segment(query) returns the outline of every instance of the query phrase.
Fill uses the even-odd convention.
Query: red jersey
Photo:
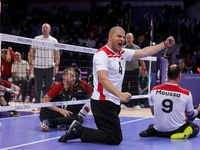
[[[1,85],[6,86],[4,87],[10,88],[12,85],[13,84],[5,80],[1,79]]]
[[[47,93],[48,96],[52,98],[51,102],[52,100],[52,102],[59,101],[69,101],[71,98],[72,93],[70,88],[68,89],[65,88],[63,84],[63,82],[58,82],[60,83],[53,84],[50,88],[50,89]]]
[[[13,51],[10,51],[11,58],[11,62],[8,62],[2,58],[1,59],[1,76],[5,76],[12,77],[11,71],[12,63],[14,63],[16,60],[15,55]]]

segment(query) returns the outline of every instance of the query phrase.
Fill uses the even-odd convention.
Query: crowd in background
[[[136,17],[139,11],[152,11],[153,17],[153,41],[156,43],[160,43],[169,35],[174,36],[178,44],[181,44],[179,55],[177,55],[177,61],[182,67],[183,73],[197,73],[197,67],[200,67],[200,45],[198,41],[200,41],[199,37],[200,31],[200,23],[196,22],[196,19],[191,17],[188,12],[184,11],[179,7],[173,7],[165,5],[161,7],[133,7],[129,4],[122,4],[120,0],[118,1],[113,1],[105,7],[95,7],[90,11],[70,11],[67,5],[60,7],[53,5],[49,11],[44,11],[34,7],[30,18],[18,24],[14,24],[6,33],[31,38],[41,34],[41,27],[44,21],[51,24],[51,35],[57,39],[59,43],[69,44],[89,47],[98,49],[106,43],[108,35],[107,34],[110,28],[117,25],[122,26],[128,32],[133,33],[135,38],[134,43],[138,45],[141,48],[148,46],[150,42],[150,27],[151,16],[149,15],[141,17]],[[88,77],[92,71],[92,54],[71,52],[60,50],[60,63],[59,70],[61,71],[75,62],[83,72],[86,71],[86,76],[82,75],[82,79],[89,82]],[[12,43],[3,43],[3,48],[7,49],[9,47],[13,47],[13,55],[19,54],[23,61],[28,60],[28,56],[29,46],[16,45]],[[29,100],[31,95],[32,81],[33,80],[27,79],[31,81],[27,93],[25,94],[23,89],[17,99],[22,99],[22,95],[28,95]],[[24,77],[20,77],[26,82],[27,74],[25,73]],[[59,76],[56,76],[55,80],[59,80]]]
[[[134,43],[138,45],[142,48],[149,45],[150,35],[150,24],[151,18],[150,14],[153,14],[153,40],[155,43],[159,43],[169,35],[173,35],[178,43],[182,45],[180,49],[179,55],[177,55],[177,59],[185,59],[187,67],[191,67],[194,66],[196,68],[200,66],[199,58],[200,54],[199,36],[200,32],[200,23],[187,12],[179,6],[175,7],[169,6],[168,5],[151,7],[134,7],[129,4],[123,4],[121,0],[113,1],[105,6],[95,6],[89,11],[70,11],[67,4],[59,8],[55,3],[49,11],[44,11],[35,7],[30,16],[27,16],[27,19],[17,24],[13,24],[6,32],[13,35],[17,35],[32,38],[40,34],[41,26],[44,22],[48,22],[52,27],[52,31],[51,35],[57,39],[59,43],[71,44],[95,48],[98,48],[102,46],[106,43],[108,30],[112,27],[118,25],[123,27],[125,31],[133,33],[136,39]],[[90,69],[91,65],[92,55],[83,53],[74,53],[65,51],[61,51],[61,64],[64,66],[70,66],[71,63],[76,62],[82,67],[88,66]],[[142,10],[148,12],[148,15],[139,17],[136,15]],[[22,56],[27,55],[26,52],[22,50]],[[84,60],[87,56],[88,60]],[[66,62],[65,58],[69,58]],[[195,69],[193,72],[197,73]]]

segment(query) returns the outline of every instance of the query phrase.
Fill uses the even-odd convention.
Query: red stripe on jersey
[[[103,87],[99,81],[98,82],[98,86],[97,90],[100,94],[100,96],[99,100],[105,100],[105,95],[103,93]]]
[[[121,50],[116,54],[108,49],[106,46],[101,47],[99,50],[98,49],[96,53],[101,52],[99,51],[104,51],[108,56],[108,58],[112,58],[112,57],[116,58],[116,57],[120,58],[123,53],[126,51],[122,50]]]
[[[163,84],[161,85],[156,86],[151,90],[163,90],[177,92],[187,95],[189,95],[189,90],[184,89],[179,86],[167,84]]]
[[[115,55],[115,53],[111,51],[105,46],[101,47],[100,49],[98,49],[96,53],[101,52],[99,51],[104,51],[106,54],[112,56],[110,55]]]

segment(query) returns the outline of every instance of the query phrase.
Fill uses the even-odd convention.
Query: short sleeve
[[[123,48],[124,52],[125,50],[126,59],[127,61],[131,61],[133,56],[134,56],[135,50],[134,50]]]
[[[94,65],[96,69],[96,71],[103,70],[109,71],[108,70],[108,58],[107,54],[103,51],[98,51],[100,52],[95,53],[93,60]]]

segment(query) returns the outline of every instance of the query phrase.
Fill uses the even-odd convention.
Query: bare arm
[[[10,63],[12,59],[11,58],[10,49],[8,49],[6,55],[6,61]]]
[[[12,84],[11,89],[13,90],[10,92],[12,96],[17,96],[20,92],[20,88],[16,85]]]
[[[0,86],[0,91],[6,91],[7,88],[5,86],[1,85]]]
[[[60,55],[59,50],[57,50],[55,51],[54,52],[55,64],[58,65],[60,64]]]
[[[73,114],[73,113],[67,110],[62,109],[56,106],[51,106],[53,107],[47,107],[50,109],[54,111],[58,112],[64,116],[69,116],[67,115]],[[47,95],[46,94],[42,100],[43,103],[49,103],[50,102],[52,98]]]
[[[132,56],[132,60],[138,59],[144,57],[151,56],[157,53],[165,48],[167,47],[165,46],[169,47],[173,46],[175,43],[175,42],[174,38],[171,36],[167,38],[164,45],[164,42],[161,43],[153,46],[146,47],[140,50],[135,50],[135,53],[133,57]]]
[[[146,69],[146,66],[144,60],[139,60],[140,64],[142,68],[142,69]]]
[[[30,50],[28,55],[28,59],[30,66],[30,71],[32,71],[33,67],[33,61],[35,57],[35,52],[36,52],[34,48],[30,47]]]
[[[121,92],[116,88],[114,86],[110,80],[108,79],[107,75],[107,71],[105,70],[101,70],[97,72],[99,80],[99,81],[104,88],[111,93],[118,97],[121,101],[126,102],[128,102],[131,98],[131,94],[127,92]]]

